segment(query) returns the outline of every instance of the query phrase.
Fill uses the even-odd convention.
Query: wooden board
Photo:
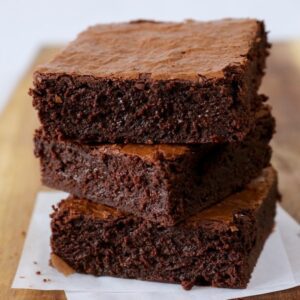
[[[36,114],[31,105],[31,99],[27,94],[32,78],[32,68],[25,75],[14,92],[7,107],[0,116],[0,249],[0,299],[65,299],[64,293],[60,291],[53,292],[24,290],[14,290],[10,288],[18,263],[33,207],[36,194],[42,188],[40,184],[38,163],[32,153],[32,137],[34,129],[38,127]],[[274,148],[273,162],[279,171],[280,186],[283,196],[283,207],[300,222],[300,108],[300,41],[295,43],[275,44],[272,49],[272,54],[268,62],[268,69],[261,91],[270,96],[270,103],[274,108],[273,112],[277,119],[277,133],[272,143]],[[300,299],[300,287],[291,290],[250,298],[261,299]],[[50,59],[58,49],[54,47],[46,47],[40,51],[32,66]]]

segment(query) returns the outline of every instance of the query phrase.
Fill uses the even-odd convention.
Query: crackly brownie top
[[[82,75],[94,76],[99,78],[126,79],[135,79],[147,77],[154,79],[170,80],[174,79],[193,80],[197,81],[202,78],[222,78],[224,74],[224,69],[233,66],[244,66],[247,60],[247,56],[256,43],[259,43],[263,33],[263,23],[254,19],[224,19],[219,21],[199,22],[190,20],[180,23],[144,21],[135,21],[128,23],[120,23],[104,25],[97,25],[89,28],[81,34],[50,62],[40,67],[35,74],[37,78],[40,73]]]
[[[219,223],[222,222],[226,224],[230,224],[233,222],[234,214],[245,209],[248,210],[252,210],[255,215],[255,212],[268,197],[269,191],[276,181],[276,172],[271,166],[263,170],[262,174],[247,185],[245,189],[228,197],[224,200],[190,217],[180,224],[186,227],[198,227],[202,222],[215,221]],[[84,215],[98,220],[117,219],[126,217],[128,214],[120,212],[119,210],[97,203],[92,202],[84,199],[79,199],[71,196],[59,204],[60,209],[69,211],[68,212],[70,220],[75,217]]]

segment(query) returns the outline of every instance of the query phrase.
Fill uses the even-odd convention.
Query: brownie
[[[268,107],[263,107],[256,115],[256,127],[246,137],[242,142],[228,143],[217,145],[213,144],[193,145],[138,145],[134,144],[120,145],[111,144],[99,145],[84,145],[58,138],[54,138],[48,135],[41,129],[36,132],[35,139],[35,155],[40,158],[41,165],[42,181],[47,186],[68,192],[76,196],[111,206],[163,225],[173,225],[191,214],[219,201],[234,192],[244,187],[249,181],[257,176],[270,162],[271,150],[268,144],[272,136],[274,128],[274,120],[271,115]]]
[[[216,287],[239,288],[245,288],[248,282],[264,243],[274,226],[275,205],[278,198],[276,173],[272,167],[268,167],[242,191],[232,195],[221,202],[196,214],[173,227],[164,227],[133,215],[123,213],[107,206],[71,196],[67,199],[60,202],[52,214],[51,229],[52,227],[51,247],[55,260],[52,265],[57,265],[57,260],[69,268],[77,272],[91,274],[98,276],[106,275],[111,276],[174,283],[181,283],[184,288],[188,289],[195,285],[210,285]]]
[[[254,114],[265,97],[255,97],[264,72],[265,62],[269,47],[263,22],[253,19],[225,19],[220,21],[204,22],[188,21],[180,23],[168,23],[148,21],[137,21],[119,24],[99,25],[89,28],[81,34],[50,62],[38,68],[34,74],[33,89],[29,92],[33,97],[33,102],[45,131],[51,134],[61,134],[66,138],[84,142],[149,144],[154,143],[186,143],[191,144],[224,142],[242,140],[254,125]]]

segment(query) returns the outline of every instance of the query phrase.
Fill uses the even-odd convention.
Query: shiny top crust
[[[187,21],[179,23],[144,21],[92,26],[82,33],[49,63],[39,67],[35,74],[36,80],[43,73],[58,74],[83,75],[98,78],[121,79],[127,80],[146,78],[156,80],[189,80],[198,82],[205,79],[226,77],[226,69],[230,67],[243,69],[247,67],[249,52],[260,42],[263,31],[263,23],[254,19],[225,19],[217,21],[205,22]]]

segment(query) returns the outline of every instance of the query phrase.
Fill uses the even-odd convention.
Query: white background
[[[265,20],[269,31],[271,40],[293,39],[300,38],[300,0],[294,0],[217,0],[184,0],[180,1],[172,0],[63,0],[51,0],[47,1],[39,0],[0,0],[0,111],[4,106],[12,90],[16,85],[22,74],[29,65],[41,45],[55,43],[64,43],[74,38],[78,32],[93,24],[134,19],[181,20],[188,18],[203,20],[231,17],[254,17]]]

